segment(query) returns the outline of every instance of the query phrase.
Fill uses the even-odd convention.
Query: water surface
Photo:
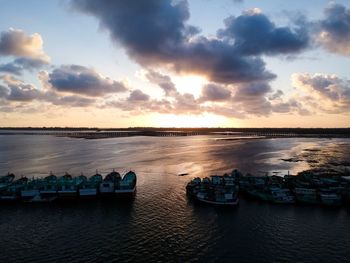
[[[348,249],[350,242],[350,210],[347,206],[339,209],[326,209],[316,206],[281,206],[241,199],[239,206],[233,209],[223,209],[191,203],[185,196],[185,184],[194,176],[206,176],[217,173],[221,174],[236,167],[245,172],[260,174],[267,172],[296,173],[307,168],[322,167],[345,169],[350,153],[350,139],[265,139],[225,141],[217,136],[169,137],[134,137],[93,140],[76,139],[48,136],[36,136],[12,135],[0,137],[0,174],[6,174],[9,170],[17,175],[43,176],[52,171],[59,176],[66,172],[78,175],[82,172],[89,176],[97,169],[104,174],[114,168],[122,173],[132,168],[138,175],[137,195],[133,202],[97,202],[62,205],[58,204],[30,205],[0,205],[0,262],[97,262],[279,262],[349,262]],[[176,176],[180,173],[189,173],[189,176]],[[282,161],[292,158],[299,161]]]

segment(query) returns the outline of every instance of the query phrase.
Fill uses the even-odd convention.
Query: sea
[[[282,176],[286,174],[294,175],[301,171],[314,168],[350,170],[350,139],[342,138],[327,139],[321,138],[240,138],[221,135],[166,137],[153,137],[141,136],[90,140],[46,135],[0,135],[0,176],[12,172],[18,177],[43,177],[51,173],[60,176],[67,172],[73,175],[83,174],[89,177],[98,172],[105,175],[114,169],[122,174],[132,169],[137,175],[137,191],[135,199],[130,201],[116,200],[55,204],[0,204],[0,262],[350,262],[350,205],[337,208],[327,208],[319,206],[277,205],[241,198],[238,207],[225,208],[199,204],[188,199],[185,192],[185,186],[192,178],[228,173],[236,168],[243,172],[262,176],[266,174]]]

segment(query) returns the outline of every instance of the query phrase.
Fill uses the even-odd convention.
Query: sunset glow
[[[314,1],[310,3],[278,1],[224,0],[219,4],[215,1],[194,0],[190,1],[147,1],[124,5],[124,1],[100,1],[97,8],[95,0],[37,1],[5,0],[2,4],[2,14],[0,21],[0,126],[57,126],[120,127],[155,126],[199,127],[208,126],[277,127],[348,127],[350,122],[350,82],[348,74],[350,49],[349,2],[345,0],[333,1]]]

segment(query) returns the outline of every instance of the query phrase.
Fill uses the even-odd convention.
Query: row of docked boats
[[[226,174],[222,176],[215,175],[210,177],[200,178],[195,178],[188,183],[186,187],[187,194],[197,200],[202,202],[221,205],[238,205],[238,194],[247,196],[259,200],[279,204],[293,204],[297,203],[308,204],[321,204],[327,206],[339,206],[345,203],[350,203],[350,176],[338,173],[318,173],[315,171],[308,171],[302,172],[297,175],[273,176],[254,176],[250,174],[244,175],[236,169],[230,174]]]
[[[14,174],[10,174],[0,177],[0,201],[14,201],[21,200],[25,202],[51,202],[57,200],[65,201],[66,200],[82,200],[86,199],[122,197],[131,198],[135,196],[137,178],[135,172],[129,171],[122,176],[114,170],[104,177],[100,174],[98,172],[89,178],[84,175],[73,177],[67,173],[62,176],[58,177],[51,173],[44,178],[35,178],[29,179],[26,177],[22,177],[16,180]]]

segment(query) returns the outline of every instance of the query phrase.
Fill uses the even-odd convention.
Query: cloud
[[[0,72],[9,73],[13,74],[18,76],[22,74],[23,68],[20,66],[15,65],[17,64],[11,63],[8,63],[4,64],[0,64]]]
[[[165,66],[180,73],[195,73],[207,76],[211,81],[223,83],[235,83],[274,79],[275,75],[266,70],[265,64],[261,58],[257,57],[245,56],[230,43],[221,39],[210,39],[198,35],[199,30],[186,23],[189,17],[188,5],[186,1],[176,1],[166,0],[162,1],[152,0],[142,3],[138,1],[101,1],[97,2],[92,0],[72,0],[73,6],[77,9],[98,18],[102,28],[107,29],[113,42],[122,45],[130,56],[143,66],[151,66],[158,67]]]
[[[317,41],[322,44],[325,48],[331,52],[340,54],[350,56],[350,9],[347,9],[345,6],[331,2],[325,10],[325,18],[318,23],[319,28],[318,30]]]
[[[2,97],[9,101],[22,101],[26,102],[31,101],[35,99],[40,98],[41,94],[41,92],[37,89],[33,85],[25,83],[11,76],[7,75],[0,77],[2,81],[6,84],[7,84],[7,88],[5,88],[8,92],[4,92],[4,87],[2,87]]]
[[[79,107],[85,107],[94,105],[97,101],[94,99],[88,98],[76,95],[63,95],[57,92],[49,85],[45,79],[48,78],[48,74],[43,71],[39,75],[40,80],[44,86],[43,89],[37,89],[34,85],[26,83],[10,75],[5,75],[0,77],[1,81],[7,86],[0,85],[0,97],[7,106],[5,108],[1,108],[0,111],[8,110],[10,108],[16,109],[19,107],[23,108],[26,106],[31,105],[33,101],[41,102],[41,106],[47,103],[58,106]]]
[[[32,58],[21,57],[16,59],[12,62],[4,64],[0,64],[0,72],[10,73],[18,76],[22,75],[23,71],[26,70],[33,71],[33,69],[38,69],[48,64],[47,63],[47,62],[40,59]]]
[[[270,96],[269,95],[269,100],[277,100],[281,99],[284,94],[282,90],[277,90],[275,93]]]
[[[177,92],[175,85],[172,81],[170,77],[166,75],[164,75],[158,72],[151,70],[149,70],[146,75],[146,77],[151,83],[155,83],[156,84],[164,91],[166,96],[172,95],[173,94]]]
[[[314,110],[319,110],[330,113],[350,113],[350,80],[342,79],[335,75],[327,74],[319,74],[293,74],[292,79],[293,86],[299,91],[303,92],[303,95],[299,95],[302,100],[307,103],[313,106]]]
[[[238,85],[235,89],[234,96],[233,94],[232,101],[234,106],[242,112],[247,114],[259,116],[265,116],[269,115],[272,111],[271,103],[268,99],[268,95],[272,90],[268,83],[264,82],[254,82],[248,83]]]
[[[223,101],[228,100],[231,96],[231,91],[222,86],[213,83],[209,83],[211,84],[204,85],[202,89],[202,94],[200,100],[201,101]]]
[[[138,101],[148,101],[150,98],[150,96],[142,92],[142,91],[138,89],[133,91],[132,91],[129,96],[127,100],[131,102]]]
[[[0,85],[0,98],[5,98],[7,97],[9,93],[9,89],[2,85]]]
[[[237,17],[232,16],[224,20],[225,22],[226,28],[218,32],[219,37],[226,39],[227,41],[231,40],[234,41],[234,47],[237,51],[247,55],[256,55],[265,54],[269,55],[297,53],[303,50],[309,46],[309,40],[308,33],[304,25],[297,26],[293,29],[286,27],[278,27],[265,15],[260,12],[262,11],[256,8],[247,11],[241,15]]]
[[[123,83],[109,79],[99,74],[93,69],[77,65],[64,65],[60,67],[53,70],[49,75],[49,79],[48,81],[56,91],[61,92],[66,92],[89,96],[95,97],[102,96],[110,93],[114,93],[127,91],[126,87]]]
[[[23,57],[35,59],[40,60],[44,63],[44,62],[48,63],[50,59],[43,50],[43,41],[39,33],[35,33],[29,36],[26,35],[24,31],[18,29],[14,29],[10,28],[9,30],[1,33],[0,38],[0,55],[8,56]]]

